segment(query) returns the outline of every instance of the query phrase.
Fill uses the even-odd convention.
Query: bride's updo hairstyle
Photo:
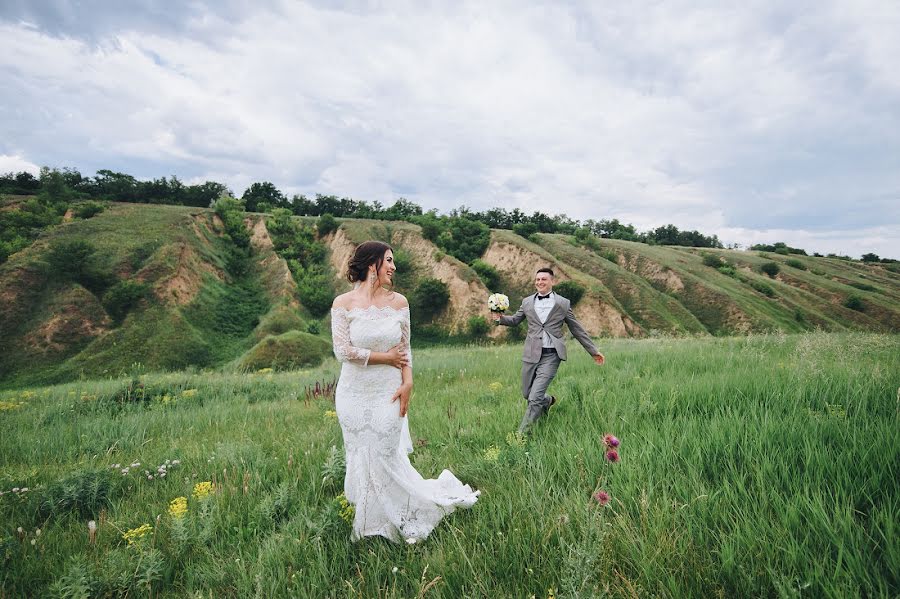
[[[371,265],[375,265],[376,271],[381,268],[386,252],[393,249],[383,242],[371,240],[362,243],[356,249],[348,264],[348,269],[347,278],[352,283],[365,281],[368,275],[368,270]]]

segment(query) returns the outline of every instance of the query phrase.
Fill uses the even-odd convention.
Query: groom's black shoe
[[[552,408],[557,401],[556,397],[552,395],[550,397],[551,400],[547,410],[548,413],[551,407]]]

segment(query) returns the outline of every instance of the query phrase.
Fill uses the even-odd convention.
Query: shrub
[[[326,213],[319,217],[316,223],[316,227],[319,237],[323,237],[328,234],[335,231],[339,228],[339,224],[332,214]]]
[[[557,283],[554,287],[554,291],[560,295],[570,300],[572,308],[574,308],[582,298],[585,292],[585,287],[581,284],[572,280]]]
[[[106,207],[103,203],[92,201],[85,201],[76,204],[72,207],[75,217],[82,219],[88,219],[104,211]]]
[[[309,322],[307,326],[307,333],[314,335],[319,335],[321,332],[321,324],[318,320],[314,320]]]
[[[860,290],[872,292],[876,292],[877,288],[871,285],[866,283],[854,282],[850,282],[849,285],[855,288]]]
[[[498,288],[500,284],[500,278],[499,273],[496,268],[480,259],[477,259],[472,262],[471,266],[487,288],[492,291]]]
[[[785,261],[785,265],[801,270],[808,270],[805,264],[796,258],[792,258]]]
[[[421,321],[428,320],[432,318],[444,310],[448,304],[450,296],[447,284],[437,279],[431,278],[426,278],[419,282],[412,295],[410,302],[413,314]]]
[[[239,365],[241,369],[255,371],[265,368],[280,370],[314,366],[320,364],[331,351],[331,346],[325,339],[300,331],[290,331],[281,335],[266,337],[252,348],[241,358]]]
[[[479,315],[477,316],[473,316],[468,319],[467,326],[467,332],[469,336],[476,339],[484,337],[490,330],[491,326],[485,317]]]
[[[513,225],[513,232],[523,237],[528,238],[537,233],[538,229],[537,225],[531,222],[527,222],[523,223],[520,223]]]
[[[773,297],[776,295],[774,290],[771,286],[764,282],[758,281],[753,281],[750,283],[752,288],[761,293],[769,297]]]
[[[280,335],[291,330],[302,330],[304,322],[294,311],[286,307],[281,307],[264,316],[254,331],[257,340],[269,335]]]
[[[617,255],[614,251],[610,250],[604,250],[600,252],[600,256],[605,259],[615,264],[618,264],[618,259]]]
[[[325,273],[309,274],[301,279],[297,286],[300,299],[302,303],[310,312],[313,316],[321,317],[328,313],[332,304],[334,296],[330,278]]]
[[[730,277],[736,277],[737,272],[734,266],[729,264],[723,264],[716,269],[723,274]]]
[[[719,256],[712,254],[707,253],[703,255],[702,261],[704,265],[710,267],[715,268],[719,268],[725,264]]]
[[[412,256],[409,252],[402,248],[398,248],[393,251],[394,264],[396,268],[393,279],[394,289],[400,292],[405,293],[412,289],[415,278],[415,267]]]
[[[860,296],[854,294],[847,297],[843,304],[847,308],[860,312],[864,312],[865,306],[863,300]]]
[[[775,262],[767,262],[760,267],[760,271],[765,274],[771,278],[774,278],[780,271],[779,265]]]
[[[115,284],[104,294],[102,302],[105,309],[116,324],[121,323],[127,314],[140,300],[144,298],[149,288],[147,284],[136,282],[138,281],[124,280]]]
[[[490,230],[488,226],[481,222],[462,217],[455,217],[447,220],[446,228],[437,238],[436,242],[439,247],[462,262],[469,264],[476,259],[481,257],[490,243]]]

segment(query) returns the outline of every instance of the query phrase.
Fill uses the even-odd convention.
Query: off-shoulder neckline
[[[364,312],[372,311],[373,310],[381,312],[388,310],[398,312],[409,311],[409,306],[404,306],[400,308],[395,308],[389,305],[379,307],[373,304],[367,307],[356,307],[350,308],[342,307],[332,307],[331,311],[344,311],[349,313],[357,311]]]

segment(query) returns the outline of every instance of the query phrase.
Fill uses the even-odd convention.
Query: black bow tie
[[[539,301],[542,300],[548,299],[550,296],[550,294],[543,296],[538,295],[536,299]]]

